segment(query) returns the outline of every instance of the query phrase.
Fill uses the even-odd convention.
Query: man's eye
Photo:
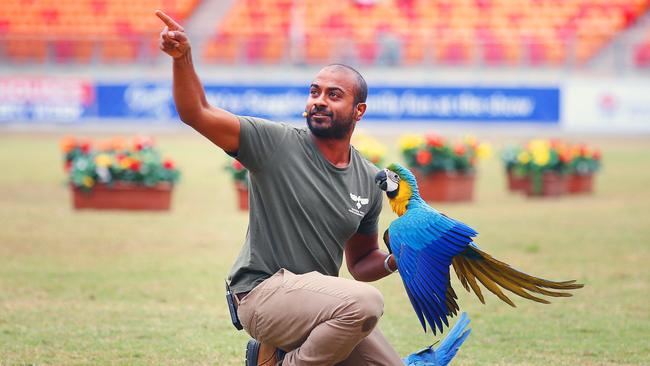
[[[330,93],[330,98],[338,98],[338,94],[334,93]]]
[[[314,90],[312,90],[311,92],[310,90],[310,95],[312,96],[316,96],[318,95],[318,91]]]

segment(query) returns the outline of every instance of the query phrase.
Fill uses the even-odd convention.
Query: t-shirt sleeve
[[[240,130],[239,151],[230,154],[242,163],[248,169],[253,172],[258,171],[272,159],[273,155],[289,132],[289,127],[284,124],[253,117],[242,116],[238,116],[240,123]]]
[[[373,196],[372,207],[368,211],[361,221],[357,230],[357,233],[364,234],[371,234],[378,233],[378,225],[379,217],[382,207],[382,203],[383,195],[381,191],[377,187],[377,191]]]

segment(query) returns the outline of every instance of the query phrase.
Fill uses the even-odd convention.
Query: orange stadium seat
[[[366,64],[384,62],[395,54],[400,64],[409,65],[436,63],[460,65],[477,63],[489,65],[560,65],[566,63],[584,64],[593,58],[620,32],[633,25],[640,16],[648,11],[650,0],[384,0],[373,3],[348,0],[324,2],[320,0],[234,0],[230,9],[203,48],[202,58],[207,62],[267,64],[294,62],[319,63],[350,59]],[[151,14],[152,9],[160,8],[182,22],[195,10],[200,0],[1,0],[0,5],[0,31],[7,42],[0,45],[0,51],[15,62],[32,61],[79,62],[131,62],[153,54],[160,22]],[[636,48],[634,56],[637,64],[646,59],[647,42]],[[119,40],[125,40],[126,45],[118,47]]]
[[[141,54],[150,54],[152,41],[157,35],[160,23],[152,14],[152,9],[162,9],[182,22],[194,9],[200,0],[28,0],[1,0],[0,5],[0,30],[7,41],[2,47],[7,57],[16,62],[43,62],[47,60],[57,62],[87,63],[95,59],[105,62],[132,62]]]
[[[557,65],[568,62],[584,63],[594,56],[618,33],[634,23],[639,16],[648,10],[649,0],[411,0],[385,0],[372,3],[343,0],[337,2],[274,0],[239,0],[234,2],[223,24],[217,26],[215,42],[223,34],[239,35],[243,38],[244,56],[236,61],[256,63],[283,62],[286,58],[265,56],[268,42],[257,42],[262,50],[254,51],[256,33],[262,31],[272,35],[271,39],[286,48],[284,52],[274,51],[286,55],[293,42],[299,42],[305,63],[320,63],[349,58],[351,53],[359,63],[381,62],[382,45],[378,38],[392,33],[400,43],[401,64],[410,65],[432,62],[450,64],[465,64],[479,62],[489,65]],[[227,50],[228,58],[218,57],[217,44],[206,47],[205,60],[213,62],[233,61],[237,52]],[[639,46],[637,53],[642,60],[646,48]],[[352,45],[351,51],[340,45]],[[568,52],[567,45],[573,48]]]

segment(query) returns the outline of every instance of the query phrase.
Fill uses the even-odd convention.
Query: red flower
[[[465,145],[461,144],[457,144],[454,149],[454,152],[459,156],[461,156],[465,154],[466,150]]]
[[[567,149],[559,154],[559,160],[563,163],[569,163],[571,160],[571,155],[569,151]]]
[[[426,165],[430,163],[432,159],[432,155],[429,151],[425,150],[420,150],[416,155],[416,160],[418,164],[422,165]]]
[[[562,142],[560,139],[554,138],[552,139],[550,139],[550,144],[551,148],[556,149],[560,148],[562,146]]]
[[[164,168],[169,170],[174,169],[174,162],[170,159],[166,159],[163,163]]]
[[[584,145],[580,145],[579,148],[579,152],[580,156],[585,157],[588,155],[588,150],[586,146]]]
[[[141,166],[141,162],[137,160],[133,160],[130,165],[129,167],[132,171],[137,172],[139,171]]]
[[[138,137],[134,139],[134,148],[136,151],[140,151],[145,148],[150,147],[148,148],[153,147],[153,139],[149,137]]]
[[[596,160],[600,160],[601,158],[601,152],[599,150],[595,150],[592,155],[593,159]]]
[[[434,147],[440,147],[444,146],[444,142],[445,142],[444,138],[434,134],[430,134],[426,136],[426,140],[428,145]]]
[[[244,166],[237,160],[233,160],[232,166],[236,171],[240,171],[244,169]]]
[[[87,140],[80,145],[80,148],[83,154],[87,154],[89,153],[91,148],[91,145]]]
[[[73,161],[69,160],[65,162],[64,168],[65,172],[69,172],[72,167],[72,162]]]

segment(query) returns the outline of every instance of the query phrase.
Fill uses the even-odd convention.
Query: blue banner
[[[374,121],[466,121],[482,123],[507,122],[518,122],[552,124],[558,123],[560,118],[560,90],[555,87],[534,88],[528,87],[401,87],[377,86],[370,89],[367,112],[364,119]],[[69,113],[68,120],[101,119],[130,119],[166,122],[179,119],[174,106],[171,83],[134,82],[113,84],[101,83],[93,85],[95,90],[85,94],[92,96],[83,98],[77,90],[74,98],[64,98],[69,108],[78,106],[75,113]],[[208,101],[235,114],[255,116],[276,120],[300,120],[306,104],[308,93],[308,86],[276,86],[272,85],[254,86],[207,84],[205,88]],[[33,93],[29,106],[35,103],[34,110],[39,110],[37,94]],[[30,120],[34,119],[31,114],[14,115],[7,113],[7,117],[20,117]],[[16,109],[14,105],[4,106],[0,99],[0,112]],[[13,91],[5,90],[5,96],[13,96]],[[49,115],[43,115],[40,119],[44,119]]]
[[[498,88],[454,87],[438,88],[374,87],[370,91],[367,103],[369,107],[364,118],[368,120],[395,120],[499,122],[517,122],[558,123],[560,115],[560,95],[558,88]],[[275,120],[300,119],[305,107],[308,91],[308,87],[206,85],[205,89],[208,101],[213,105],[218,106],[239,115],[256,116]],[[100,117],[124,118],[147,118],[162,119],[177,118],[174,107],[170,84],[98,85],[97,91]]]

